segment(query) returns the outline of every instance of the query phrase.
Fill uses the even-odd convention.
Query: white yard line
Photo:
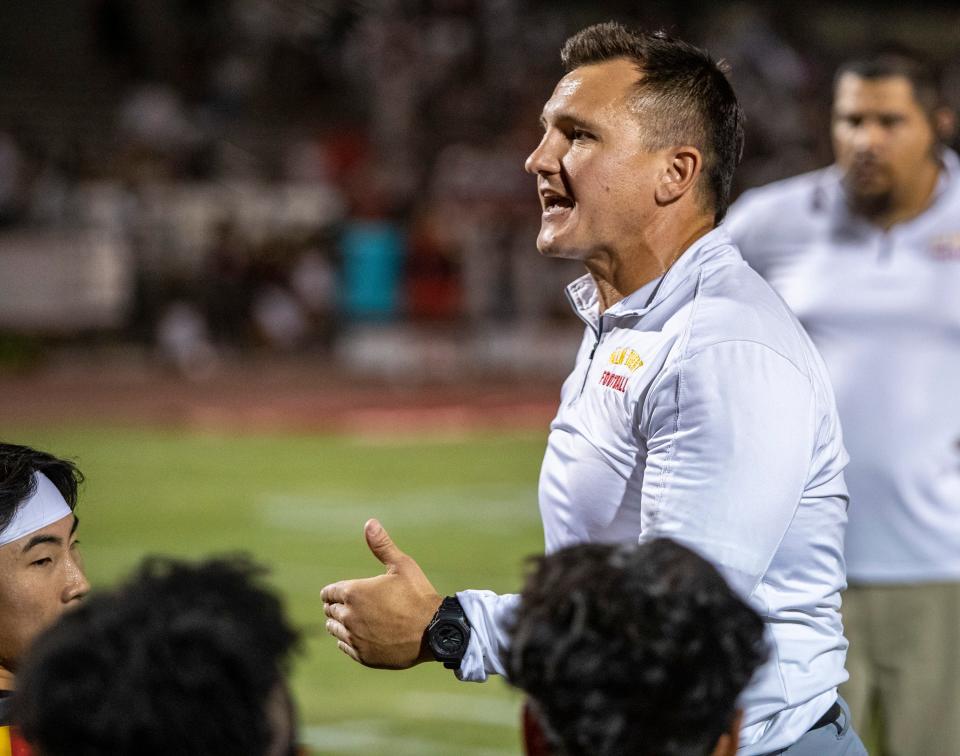
[[[452,746],[449,742],[394,732],[391,720],[365,719],[348,721],[337,725],[310,725],[301,727],[300,740],[319,754],[345,754],[362,753],[371,756],[450,756]],[[429,721],[460,722],[512,729],[516,731],[518,740],[520,723],[519,700],[501,699],[467,693],[450,694],[419,690],[414,690],[404,695],[402,701],[394,708],[398,713],[416,720]],[[459,743],[455,746],[456,756],[516,756],[517,751],[509,748],[491,748]]]
[[[450,756],[454,752],[459,756],[517,756],[517,750],[506,748],[488,748],[459,743],[454,745],[448,742],[393,733],[384,722],[376,720],[347,721],[342,726],[305,726],[300,729],[300,742],[317,755],[350,754],[360,753],[369,756]]]
[[[505,526],[539,523],[535,484],[526,485],[493,485],[429,487],[388,495],[365,495],[352,491],[337,492],[325,491],[310,494],[275,492],[259,497],[255,505],[260,520],[265,526],[282,530],[299,530],[322,527],[326,529],[356,526],[358,511],[367,516],[382,516],[393,525],[440,524],[469,524],[471,529],[498,530]]]

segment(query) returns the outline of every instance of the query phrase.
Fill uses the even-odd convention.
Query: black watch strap
[[[462,606],[455,595],[444,598],[429,625],[426,632],[428,645],[435,659],[449,669],[458,669],[469,644],[471,629]]]
[[[451,616],[458,615],[466,622],[466,616],[458,597],[454,596],[446,596],[442,601],[434,617],[435,621],[441,614]]]

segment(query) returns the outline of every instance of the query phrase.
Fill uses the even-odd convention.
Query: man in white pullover
[[[537,244],[541,254],[581,260],[589,272],[567,289],[571,303],[586,325],[585,337],[551,429],[540,480],[540,506],[548,553],[577,542],[637,542],[665,536],[688,546],[716,565],[728,581],[764,618],[773,655],[744,693],[741,754],[864,754],[836,690],[846,677],[839,607],[845,576],[842,550],[848,501],[842,471],[847,459],[826,371],[802,328],[777,295],[746,265],[718,223],[723,217],[743,138],[741,112],[730,84],[717,64],[703,51],[663,35],[633,32],[613,23],[587,28],[567,41],[561,54],[567,71],[542,111],[543,138],[525,165],[536,178],[544,215]],[[387,567],[387,575],[332,584],[322,590],[329,630],[345,653],[368,666],[402,668],[434,657],[455,670],[461,679],[478,681],[504,672],[510,625],[518,597],[467,590],[442,600],[413,559],[397,549],[378,522],[370,520],[364,529],[369,546]]]
[[[843,601],[845,626],[851,643],[848,667],[851,677],[843,691],[863,732],[877,703],[884,725],[883,752],[908,756],[960,755],[960,160],[940,144],[938,133],[952,117],[941,105],[936,79],[918,59],[900,54],[883,54],[842,66],[835,81],[832,127],[835,165],[743,194],[724,225],[752,266],[779,291],[815,340],[830,370],[851,459],[847,474],[852,503],[845,552],[851,586]]]

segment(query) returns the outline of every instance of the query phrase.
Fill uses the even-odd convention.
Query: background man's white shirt
[[[567,293],[588,327],[574,369],[563,386],[559,411],[553,422],[541,474],[539,499],[548,553],[579,541],[630,542],[667,535],[706,556],[766,620],[772,657],[744,693],[745,720],[741,753],[762,754],[794,744],[836,699],[836,687],[847,678],[844,666],[846,646],[838,611],[845,573],[842,553],[847,501],[842,471],[847,459],[825,369],[803,329],[776,294],[747,266],[722,229],[716,229],[689,248],[662,279],[624,299],[599,317],[595,286],[587,275],[570,286]],[[475,632],[459,672],[462,679],[483,680],[489,672],[503,674],[506,634],[517,597],[466,590],[458,594]]]
[[[923,214],[886,232],[849,212],[837,168],[831,167],[749,191],[732,207],[725,225],[748,261],[783,296],[815,341],[829,368],[851,458],[846,474],[852,498],[845,553],[851,581],[886,583],[960,579],[960,250],[960,160],[948,150],[933,202]]]

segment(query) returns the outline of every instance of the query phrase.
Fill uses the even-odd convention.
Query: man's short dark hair
[[[279,598],[258,583],[264,571],[243,557],[210,560],[196,566],[171,560],[148,559],[130,581],[114,591],[92,596],[38,638],[19,675],[14,714],[26,738],[46,756],[229,756],[266,754],[275,734],[267,713],[269,700],[285,677],[288,657],[298,638],[286,621]]]
[[[834,89],[843,75],[850,74],[869,80],[902,77],[908,80],[912,87],[916,101],[928,116],[932,117],[935,111],[944,105],[939,71],[933,63],[920,54],[899,45],[885,45],[876,51],[862,57],[843,62],[836,71],[834,82]]]
[[[38,472],[43,473],[58,489],[71,509],[76,507],[78,488],[84,478],[73,462],[58,458],[48,453],[25,446],[6,443],[0,443],[0,534],[9,525],[20,505],[26,501],[36,491],[36,479],[33,475]]]
[[[574,546],[536,560],[534,570],[527,579],[512,632],[507,668],[511,683],[529,693],[557,753],[572,756],[700,756],[710,753],[735,718],[737,697],[766,657],[762,618],[735,595],[715,569],[692,551],[665,538],[637,546],[590,544]]]
[[[645,117],[647,148],[651,151],[674,145],[689,144],[698,148],[704,157],[705,194],[713,204],[716,224],[722,220],[727,211],[734,173],[742,155],[744,140],[744,115],[732,87],[725,74],[725,67],[716,61],[704,50],[659,31],[651,33],[629,29],[614,21],[586,27],[566,41],[561,52],[561,59],[567,73],[581,66],[622,58],[632,61],[640,74],[635,87],[635,107]]]

